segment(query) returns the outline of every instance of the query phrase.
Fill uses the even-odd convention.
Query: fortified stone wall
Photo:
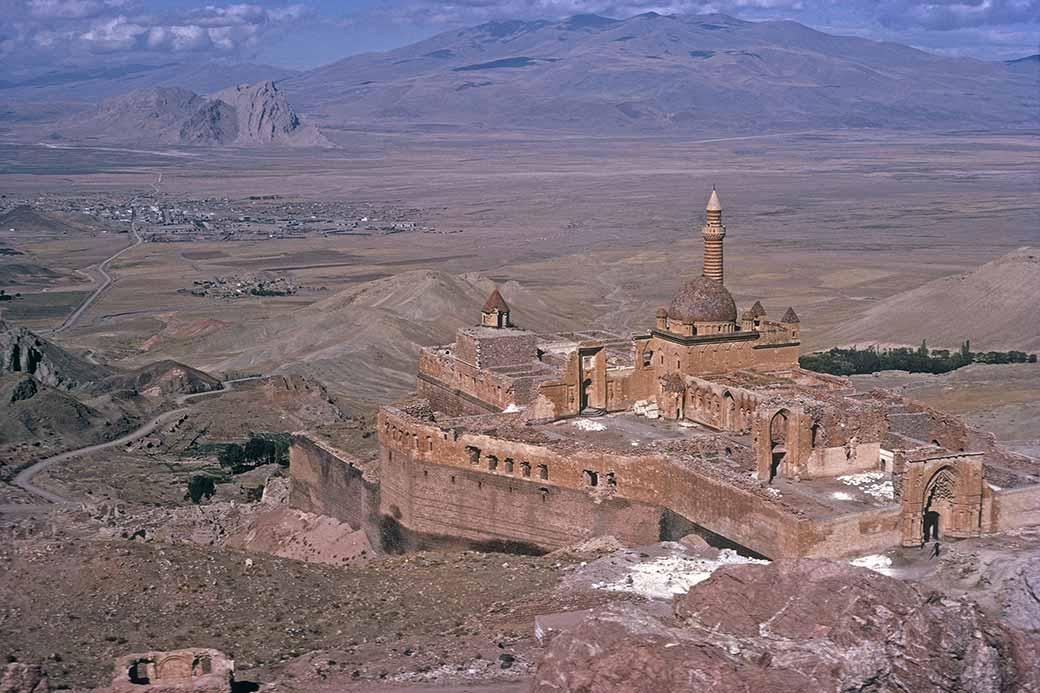
[[[383,510],[400,514],[399,522],[412,529],[448,531],[451,526],[467,527],[474,521],[482,534],[491,535],[488,524],[499,512],[510,521],[494,523],[493,531],[497,539],[530,542],[538,538],[537,529],[527,525],[531,501],[523,500],[510,509],[520,491],[517,482],[531,483],[550,500],[568,491],[587,496],[593,509],[611,499],[623,499],[638,505],[668,509],[702,527],[768,557],[788,557],[835,550],[844,556],[860,550],[852,535],[833,541],[826,525],[817,526],[773,501],[767,493],[738,487],[732,480],[717,478],[696,468],[697,460],[685,461],[654,455],[635,456],[574,449],[556,450],[545,446],[506,440],[483,434],[447,431],[387,408],[380,413],[379,430],[386,454],[386,463],[393,490],[383,489]],[[469,485],[469,495],[488,489],[487,500],[474,507],[471,500],[451,504],[463,508],[468,517],[445,515],[446,507],[413,502],[420,474],[423,498],[435,499],[458,493],[450,486]],[[880,539],[869,537],[865,540],[871,549]],[[561,544],[551,543],[542,546],[552,549]],[[603,521],[616,527],[614,518]],[[432,471],[437,465],[449,471]]]
[[[329,516],[345,522],[355,529],[364,528],[379,509],[379,482],[367,480],[361,465],[344,452],[327,449],[305,435],[294,435],[290,449],[290,479],[289,506],[308,512]]]
[[[481,545],[535,551],[550,550],[570,545],[594,536],[612,535],[633,546],[659,541],[661,512],[658,508],[621,499],[601,498],[531,479],[485,474],[455,467],[423,462],[420,455],[409,454],[386,450],[381,475],[382,512],[396,521],[410,533],[418,545],[445,542],[446,538],[467,540]]]

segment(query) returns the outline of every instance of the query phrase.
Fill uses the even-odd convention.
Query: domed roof
[[[735,322],[737,318],[737,310],[733,297],[722,283],[702,275],[685,283],[675,295],[668,310],[668,318],[685,322]]]

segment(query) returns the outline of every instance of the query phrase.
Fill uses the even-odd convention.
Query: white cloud
[[[288,4],[270,8],[248,3],[197,6],[193,8],[163,12],[149,11],[147,0],[0,0],[0,62],[34,65],[89,62],[90,55],[125,53],[128,59],[137,59],[151,54],[210,53],[216,56],[237,56],[254,50],[265,37],[277,33],[308,16],[307,7],[299,4]]]

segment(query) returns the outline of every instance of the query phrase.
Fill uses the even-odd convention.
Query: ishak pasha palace
[[[559,334],[535,334],[512,322],[510,308],[496,288],[471,326],[459,330],[453,343],[421,350],[415,395],[380,411],[378,418],[379,457],[361,461],[337,448],[333,439],[305,433],[295,435],[291,455],[291,504],[362,526],[381,527],[381,542],[405,548],[454,544],[542,553],[607,533],[635,546],[697,533],[713,545],[765,557],[839,557],[994,533],[1040,523],[1040,481],[1028,459],[1000,448],[991,434],[972,428],[956,418],[882,389],[859,393],[848,380],[799,368],[800,322],[792,307],[775,318],[758,301],[741,312],[725,285],[723,213],[719,195],[713,190],[706,207],[702,274],[677,285],[671,304],[656,311],[650,331],[629,336],[590,328]]]

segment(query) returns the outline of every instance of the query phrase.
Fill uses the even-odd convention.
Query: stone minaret
[[[706,222],[702,229],[702,234],[704,239],[703,262],[703,275],[722,283],[723,279],[723,240],[725,236],[725,227],[721,221],[722,210],[718,195],[714,186],[706,208]]]

